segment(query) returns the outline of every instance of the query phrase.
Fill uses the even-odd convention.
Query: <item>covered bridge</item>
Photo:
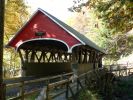
[[[98,67],[101,67],[102,63],[102,57],[104,53],[104,51],[91,41],[87,38],[69,26],[50,14],[45,11],[41,9],[38,9],[33,15],[30,19],[17,33],[11,40],[7,45],[7,47],[12,47],[16,49],[20,56],[22,65],[22,68],[25,72],[26,76],[43,76],[59,74],[64,72],[66,73],[76,69],[78,74],[82,74],[80,73],[86,72],[90,69]],[[75,68],[75,65],[79,65],[77,66]]]

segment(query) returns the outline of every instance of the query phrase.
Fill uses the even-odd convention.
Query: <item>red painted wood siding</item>
[[[53,21],[48,17],[45,15],[40,11],[38,11],[35,15],[30,21],[19,33],[9,44],[9,46],[11,46],[15,48],[17,47],[17,43],[19,43],[19,41],[23,42],[27,40],[38,38],[38,37],[35,36],[35,32],[41,31],[42,33],[42,31],[46,32],[46,35],[42,37],[45,38],[53,38],[57,39],[62,40],[67,43],[69,47],[71,47],[76,44],[78,44],[81,42],[77,40],[77,39],[67,32]]]

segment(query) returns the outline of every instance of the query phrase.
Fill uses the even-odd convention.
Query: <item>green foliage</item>
[[[95,15],[99,21],[102,21],[102,25],[101,25],[98,23],[101,27],[100,31],[99,29],[100,42],[102,39],[101,46],[105,48],[106,52],[110,55],[108,56],[110,59],[117,60],[121,57],[127,55],[131,53],[133,49],[132,50],[133,41],[132,43],[133,37],[128,35],[127,32],[131,30],[132,30],[133,22],[133,1],[131,0],[89,0],[86,2],[82,2],[85,0],[74,0],[74,4],[73,7],[70,8],[71,11],[82,12],[82,8],[87,7],[87,8],[95,13]]]
[[[114,95],[117,99],[118,100],[132,100],[133,98],[133,91],[132,93],[133,87],[133,77],[128,76],[127,80],[126,78],[120,79],[122,80],[117,81],[117,84],[113,87],[114,89]]]
[[[88,80],[89,78],[88,83],[88,89],[95,92],[100,95],[104,98],[106,98],[104,99],[108,98],[108,100],[112,100],[112,95],[113,91],[112,86],[113,88],[115,76],[111,73],[109,73],[107,69],[103,68],[105,69],[97,70],[96,70],[89,76]]]
[[[27,10],[28,6],[25,5],[24,0],[18,0],[20,1],[16,0],[9,0],[6,2],[5,9],[5,36],[4,40],[5,39],[4,43],[7,44],[7,43],[12,36],[14,36],[14,35],[18,30],[19,29],[21,28],[23,24],[28,18],[29,14]]]
[[[78,100],[102,100],[101,96],[96,93],[92,93],[94,92],[87,90],[85,91],[81,91],[78,97]]]
[[[96,16],[94,11],[90,9],[88,10],[89,9],[85,7],[80,11],[82,12],[75,12],[75,15],[69,19],[68,19],[67,23],[72,27],[79,31],[79,32],[87,37],[101,47],[103,47],[106,45],[102,42],[106,41],[105,38],[101,37],[100,38],[100,34],[104,32],[105,31],[107,31],[103,29],[106,29],[102,27],[105,27],[102,21],[97,18],[97,16]]]
[[[4,31],[5,29],[4,36],[4,45],[5,45],[9,42],[10,38],[12,38],[15,34],[22,26],[27,19],[28,19],[29,15],[29,13],[27,9],[29,7],[25,4],[24,0],[7,0],[6,4],[5,5],[5,22]],[[18,67],[20,66],[20,62],[18,56],[14,51],[14,49],[10,48],[11,49],[7,48],[4,48],[4,70],[6,70],[13,69],[15,66]]]
[[[26,100],[36,100],[37,96],[38,98],[39,93],[37,93],[39,92],[35,93],[31,95],[24,98]]]

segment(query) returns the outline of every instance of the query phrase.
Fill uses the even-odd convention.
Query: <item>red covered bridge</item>
[[[50,14],[41,9],[38,9],[33,15],[30,19],[17,33],[11,40],[7,45],[7,47],[11,47],[15,48],[17,52],[19,52],[22,64],[22,68],[25,72],[26,76],[42,76],[53,75],[65,72],[69,72],[76,68],[78,70],[77,73],[80,74],[86,72],[90,69],[98,67],[101,67],[102,63],[102,57],[104,53],[104,51],[91,41],[87,38],[69,26]],[[71,67],[72,63],[73,65],[78,64],[78,67],[72,68]]]

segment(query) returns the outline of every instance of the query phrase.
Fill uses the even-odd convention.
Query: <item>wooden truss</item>
[[[81,46],[74,48],[72,52],[73,53],[69,53],[65,51],[56,49],[57,48],[49,48],[41,50],[39,49],[40,50],[35,50],[31,49],[33,50],[27,49],[20,49],[18,50],[22,63],[27,62],[45,63],[51,63],[66,62],[72,62],[74,59],[74,61],[78,61],[79,64],[90,63],[97,63],[101,62],[102,58],[102,54],[101,54],[95,50],[84,46]]]

